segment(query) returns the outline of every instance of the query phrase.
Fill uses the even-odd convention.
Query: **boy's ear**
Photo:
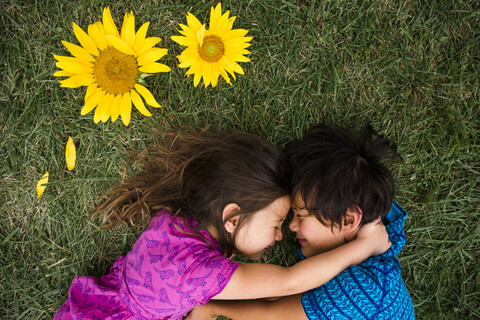
[[[238,204],[234,203],[230,203],[225,206],[223,210],[222,217],[226,231],[232,234],[236,229],[238,225],[239,217],[238,215],[234,215],[240,211],[240,208]]]
[[[357,205],[356,210],[355,210],[348,208],[345,216],[343,224],[342,229],[343,230],[347,232],[351,232],[357,229],[359,226],[361,222],[362,218],[362,210]]]

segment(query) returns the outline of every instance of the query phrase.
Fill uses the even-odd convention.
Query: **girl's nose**
[[[283,238],[283,234],[281,229],[279,228],[276,233],[275,238],[276,241],[281,241]]]
[[[295,214],[289,225],[290,230],[294,232],[297,232],[298,230],[298,218]]]

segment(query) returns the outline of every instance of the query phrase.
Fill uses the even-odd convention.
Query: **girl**
[[[389,246],[388,237],[382,224],[369,224],[368,237],[361,237],[335,250],[310,258],[289,268],[265,264],[239,264],[227,258],[234,253],[241,253],[253,259],[260,259],[266,250],[282,237],[281,227],[290,207],[286,165],[282,154],[272,145],[256,136],[238,132],[223,135],[187,134],[177,136],[170,150],[160,149],[160,153],[149,157],[145,165],[145,172],[114,188],[105,202],[95,209],[93,214],[103,212],[105,221],[109,220],[108,228],[121,223],[132,225],[137,221],[149,221],[149,225],[126,256],[118,258],[108,274],[99,279],[81,276],[75,278],[69,291],[69,297],[53,319],[182,319],[196,304],[203,304],[212,299],[248,299],[296,294],[320,286],[351,265],[359,263],[371,255],[384,252]]]

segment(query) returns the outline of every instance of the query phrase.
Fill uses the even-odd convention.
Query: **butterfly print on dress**
[[[148,288],[152,291],[154,291],[153,286],[152,279],[152,275],[151,271],[147,271],[144,280],[144,286]]]
[[[169,279],[175,275],[174,271],[170,269],[164,270],[160,270],[155,267],[154,268],[155,272],[157,272],[160,276],[162,280],[166,280]]]
[[[145,238],[145,239],[147,243],[147,248],[155,248],[159,247],[159,246],[161,242],[162,241],[156,240],[151,240],[146,237]]]
[[[162,261],[164,257],[165,256],[160,254],[158,255],[153,254],[149,252],[148,253],[148,254],[150,258],[150,262],[153,263],[157,263]]]
[[[196,277],[187,279],[186,283],[189,285],[197,286],[204,286],[206,282],[204,281],[209,277],[210,277],[213,272],[213,270],[211,270],[210,273],[200,277]]]

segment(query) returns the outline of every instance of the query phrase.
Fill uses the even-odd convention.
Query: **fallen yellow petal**
[[[48,182],[49,176],[49,172],[47,171],[41,178],[38,182],[36,187],[37,191],[38,198],[42,195],[46,187],[46,185]]]
[[[74,166],[75,166],[76,154],[76,150],[75,146],[71,137],[69,135],[68,141],[66,147],[65,155],[66,159],[67,167],[69,171],[73,170]]]

